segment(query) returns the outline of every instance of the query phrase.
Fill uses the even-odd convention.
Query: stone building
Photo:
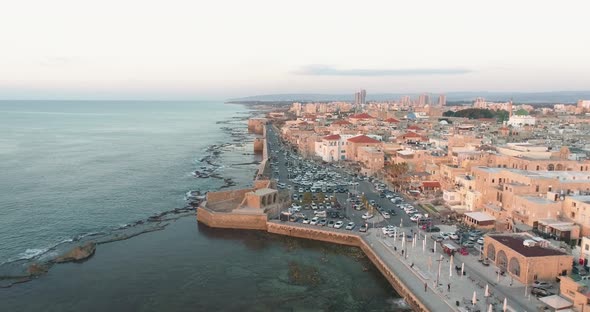
[[[557,277],[566,275],[572,272],[573,257],[562,251],[548,247],[548,242],[537,239],[529,235],[523,234],[512,234],[508,235],[500,234],[491,234],[484,237],[484,248],[483,255],[496,264],[496,266],[508,274],[512,278],[528,285],[537,280],[543,280],[554,281]]]

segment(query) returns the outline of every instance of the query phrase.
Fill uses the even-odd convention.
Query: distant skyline
[[[367,1],[350,3],[339,1],[209,1],[167,0],[85,1],[65,0],[43,1],[22,0],[4,3],[0,12],[0,99],[224,99],[263,94],[312,93],[352,94],[362,88],[370,93],[435,93],[480,91],[509,92],[538,92],[570,90],[590,90],[590,62],[587,57],[590,47],[588,17],[589,1],[499,1],[489,2],[467,1]]]

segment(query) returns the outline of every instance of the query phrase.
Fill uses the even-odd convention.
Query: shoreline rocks
[[[83,261],[89,258],[95,254],[96,248],[96,243],[92,242],[88,242],[83,245],[74,247],[73,249],[61,256],[54,259],[54,263],[76,262]]]

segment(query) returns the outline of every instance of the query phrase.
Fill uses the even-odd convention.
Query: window
[[[588,251],[590,250],[590,245],[588,244],[585,245],[585,250]]]
[[[539,185],[536,185],[535,192],[539,192]]]
[[[571,218],[575,218],[575,212],[571,212]]]

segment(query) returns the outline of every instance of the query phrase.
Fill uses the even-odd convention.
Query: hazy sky
[[[170,98],[205,99],[276,93],[351,93],[362,86],[370,92],[531,91],[590,90],[590,1],[472,1],[352,1],[212,0],[208,1],[152,0],[70,0],[0,0],[0,99],[55,98]]]

